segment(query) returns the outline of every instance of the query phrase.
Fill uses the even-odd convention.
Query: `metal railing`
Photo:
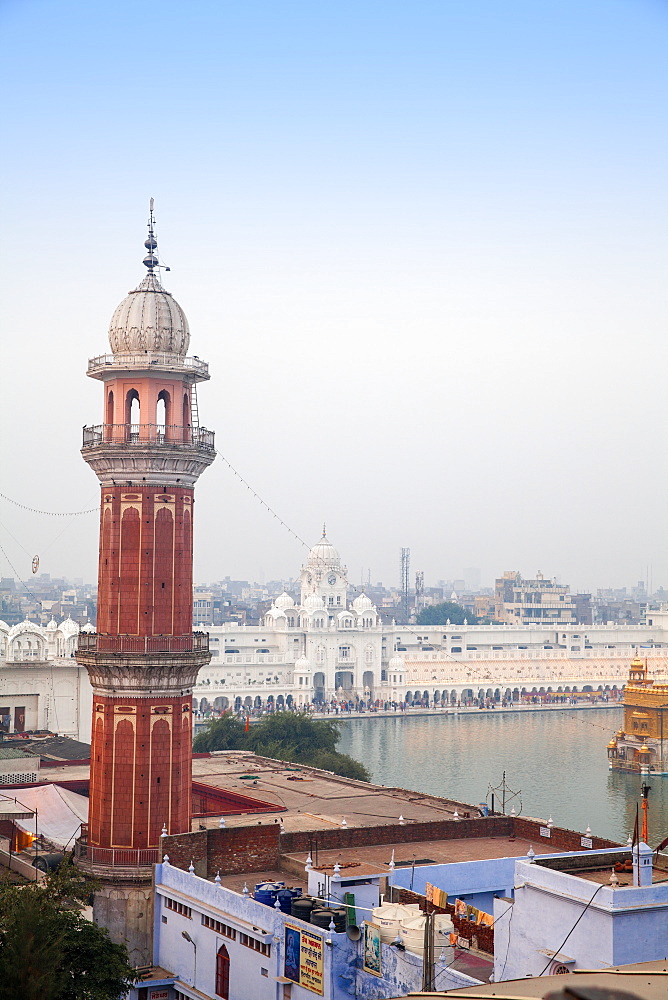
[[[209,648],[209,637],[208,633],[198,632],[180,636],[153,636],[111,635],[92,633],[80,633],[78,637],[78,652],[129,653],[175,653],[208,652]]]
[[[159,444],[171,447],[189,447],[194,446],[207,451],[215,451],[214,432],[204,428],[179,425],[147,424],[102,424],[83,427],[83,448],[92,448],[103,444],[107,445],[127,447]]]
[[[133,849],[129,848],[105,848],[89,845],[87,835],[82,828],[82,836],[75,841],[74,852],[75,862],[93,872],[103,873],[110,870],[121,871],[126,875],[139,875],[161,860],[160,849],[156,848]]]
[[[89,371],[104,367],[111,366],[119,368],[126,367],[131,368],[164,367],[170,369],[186,369],[208,377],[208,364],[197,358],[185,357],[177,354],[161,352],[146,352],[144,353],[127,353],[107,354],[89,359],[88,366]]]

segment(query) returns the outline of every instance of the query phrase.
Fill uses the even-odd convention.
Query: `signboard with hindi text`
[[[320,996],[324,995],[324,974],[323,937],[300,927],[285,923],[285,947],[284,976],[296,984]]]

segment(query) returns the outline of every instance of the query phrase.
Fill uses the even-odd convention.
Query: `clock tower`
[[[307,560],[300,573],[302,607],[310,595],[314,594],[321,599],[330,620],[340,612],[347,609],[347,568],[342,564],[338,551],[329,541],[326,535],[326,529],[323,524],[323,533],[319,542],[311,548]]]

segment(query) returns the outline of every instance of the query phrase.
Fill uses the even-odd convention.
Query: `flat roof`
[[[665,1000],[668,984],[668,963],[664,960],[613,967],[609,969],[575,971],[561,975],[526,978],[468,987],[437,993],[410,993],[406,997],[458,996],[488,1000],[498,997],[542,998],[553,991],[574,990],[578,991],[596,989],[611,991],[623,991],[641,1000]]]
[[[394,787],[387,787],[351,779],[305,766],[292,764],[257,756],[245,751],[221,751],[206,757],[194,757],[193,762],[193,780],[212,786],[240,792],[251,798],[255,796],[264,803],[273,802],[282,810],[282,829],[291,832],[341,827],[344,819],[351,826],[366,827],[397,823],[401,815],[408,822],[452,819],[456,810],[462,818],[465,812],[477,816],[477,809],[468,804]],[[232,817],[226,821],[229,826],[246,824],[243,817]]]
[[[409,868],[415,859],[416,867],[426,864],[444,864],[458,862],[497,859],[509,857],[523,858],[533,844],[525,838],[496,837],[465,838],[453,840],[433,840],[417,842],[396,842],[392,844],[363,846],[319,851],[312,859],[314,868],[318,871],[327,870],[337,862],[347,864],[356,861],[385,874],[390,873],[389,862],[394,850],[396,868]],[[301,852],[285,856],[298,864],[306,864],[307,853]],[[341,877],[345,878],[346,868],[341,870]]]

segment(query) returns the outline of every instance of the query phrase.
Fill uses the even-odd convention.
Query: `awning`
[[[35,811],[25,807],[25,804],[13,798],[8,798],[2,797],[0,800],[0,820],[23,820],[34,819]]]
[[[30,834],[35,834],[35,810],[37,814],[37,834],[42,837],[58,850],[62,850],[73,847],[74,838],[78,835],[82,823],[87,822],[89,801],[87,797],[53,784],[19,789],[19,796],[24,810],[21,816],[12,816],[18,828]],[[14,809],[14,801],[10,800]]]

